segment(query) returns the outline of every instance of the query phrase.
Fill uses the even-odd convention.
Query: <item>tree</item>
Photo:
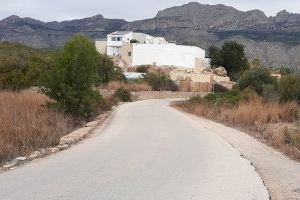
[[[223,66],[223,60],[222,56],[221,49],[217,48],[219,47],[211,46],[209,49],[209,56],[211,59],[211,63],[210,63],[212,67],[216,67]]]
[[[98,55],[94,44],[89,39],[82,35],[77,35],[65,44],[64,48],[55,55],[54,60],[55,67],[43,76],[44,77],[40,80],[45,94],[57,101],[54,105],[66,112],[66,113],[85,118],[89,117],[96,112],[102,98],[100,94],[92,88],[95,82],[97,73]]]
[[[277,82],[275,78],[271,76],[271,72],[266,69],[260,68],[253,68],[249,70],[244,72],[242,76],[239,79],[237,83],[237,86],[242,90],[246,88],[251,87],[259,94],[262,94],[264,89],[264,86],[267,85],[273,85],[275,86]]]
[[[229,41],[224,43],[221,49],[218,48],[213,46],[209,48],[209,55],[211,58],[211,65],[214,67],[218,66],[222,66],[227,70],[229,77],[233,80],[237,80],[240,75],[246,70],[248,69],[250,65],[249,64],[244,51],[244,46],[239,44],[238,43],[233,41]]]
[[[119,67],[115,66],[114,61],[110,58],[108,56],[99,54],[99,59],[97,67],[98,73],[98,85],[105,83],[108,83],[109,81],[116,80],[125,80],[122,70]]]
[[[249,64],[244,51],[244,46],[239,44],[238,43],[233,41],[228,41],[230,42],[225,42],[221,49],[221,52],[223,60],[223,65],[222,65],[227,71],[230,78],[234,80],[237,80],[240,75],[246,70],[249,68]]]
[[[300,102],[300,75],[290,74],[291,75],[286,75],[281,78],[279,82],[278,88],[280,95],[281,101],[289,101],[298,100],[296,101]]]

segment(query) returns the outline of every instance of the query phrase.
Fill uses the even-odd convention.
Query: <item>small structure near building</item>
[[[143,77],[147,74],[145,73],[131,72],[125,72],[123,73],[127,80],[128,79],[129,80],[140,79],[145,78]]]
[[[183,67],[188,68],[205,67],[210,63],[205,57],[205,51],[198,47],[192,46],[178,45],[174,43],[167,42],[164,37],[154,37],[147,34],[141,33],[137,33],[129,31],[118,31],[108,35],[106,43],[102,40],[96,40],[96,46],[97,50],[101,53],[106,53],[108,56],[117,57],[123,61],[128,67],[133,66],[145,65],[164,66]],[[106,52],[104,50],[106,45]]]

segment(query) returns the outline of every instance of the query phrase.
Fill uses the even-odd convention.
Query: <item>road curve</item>
[[[46,158],[38,160],[19,168],[0,175],[0,200],[6,200],[151,200],[260,200],[265,200],[269,199],[268,193],[261,179],[249,162],[241,157],[239,153],[217,135],[184,115],[168,106],[169,100],[149,100],[134,103],[124,104],[117,109],[109,125],[103,130],[96,130],[94,136],[67,150]]]

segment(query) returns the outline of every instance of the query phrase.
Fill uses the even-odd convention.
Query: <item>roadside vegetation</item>
[[[111,59],[103,55],[99,55],[94,44],[89,39],[82,35],[77,35],[65,44],[64,48],[53,51],[39,50],[17,44],[5,43],[0,43],[0,139],[0,164],[19,156],[24,156],[31,152],[39,149],[58,145],[60,137],[65,135],[101,113],[111,109],[119,101],[131,101],[130,93],[125,90],[118,91],[115,96],[107,99],[101,95],[97,87],[111,81],[124,81],[124,76],[120,69],[116,67]]]
[[[31,48],[20,44],[16,44],[4,42],[5,43],[0,43],[0,89],[13,90],[19,90],[27,88],[31,86],[36,86],[39,78],[42,73],[46,70],[50,68],[52,64],[51,59],[53,52],[45,50],[40,50]]]
[[[152,91],[152,87],[147,83],[144,81],[138,80],[134,80],[136,81],[112,81],[102,87],[105,89],[110,90],[116,90],[120,88],[125,88],[130,91],[136,92],[141,91]]]
[[[273,77],[270,71],[259,66],[250,69],[242,68],[235,72],[234,75],[237,79],[237,83],[232,90],[212,93],[203,98],[196,96],[186,101],[176,102],[173,106],[184,111],[191,113],[224,123],[231,126],[240,128],[272,146],[279,149],[294,159],[300,159],[300,75],[295,73],[283,73],[281,78],[277,78]],[[211,61],[214,62],[221,58],[217,57]],[[238,57],[243,58],[242,54]]]
[[[0,94],[0,149],[0,163],[11,160],[18,156],[30,154],[31,152],[41,148],[45,148],[50,146],[54,146],[58,144],[60,137],[68,133],[76,127],[76,125],[73,118],[62,113],[48,108],[45,106],[46,102],[51,101],[47,96],[30,91],[14,92],[2,91]]]

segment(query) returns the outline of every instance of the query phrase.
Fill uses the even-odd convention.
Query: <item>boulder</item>
[[[223,67],[217,67],[219,68],[215,68],[213,71],[216,75],[225,77],[226,75],[227,77],[227,72],[225,68]]]
[[[40,155],[41,157],[41,152],[39,151],[35,151],[31,153],[29,157],[30,161],[31,160],[38,158]]]

